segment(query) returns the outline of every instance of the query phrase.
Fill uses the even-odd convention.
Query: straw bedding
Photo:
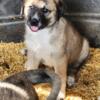
[[[90,50],[90,55],[86,63],[83,67],[80,72],[80,76],[78,81],[74,87],[70,89],[66,89],[66,98],[65,100],[96,100],[100,100],[98,99],[97,99],[100,94],[100,49],[96,49],[92,48]],[[25,62],[26,59],[27,58],[20,53],[20,49],[24,47],[24,44],[22,43],[0,43],[0,78],[1,80],[13,74],[24,70],[23,66]],[[39,84],[41,85],[36,85],[35,88],[40,98],[40,100],[46,100],[46,98],[50,91],[50,85],[48,84]]]

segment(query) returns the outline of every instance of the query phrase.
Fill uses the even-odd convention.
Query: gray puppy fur
[[[56,100],[58,94],[60,89],[60,78],[53,72],[45,70],[37,69],[39,70],[33,70],[21,72],[11,76],[0,82],[0,100],[38,100],[37,92],[36,94],[34,87],[33,89],[33,84],[46,83],[50,83],[52,85],[52,89],[50,94],[47,98],[47,100]]]

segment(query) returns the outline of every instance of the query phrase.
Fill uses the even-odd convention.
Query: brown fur
[[[61,17],[60,18],[56,23],[51,26],[49,25],[54,22],[56,21],[55,17],[57,13],[57,8],[56,8],[59,2],[59,0],[26,0],[25,5],[25,12],[24,10],[26,21],[27,19],[29,6],[34,5],[37,7],[41,7],[46,4],[49,10],[50,8],[51,12],[47,17],[52,19],[49,24],[46,28],[47,28],[46,30],[48,33],[43,36],[39,33],[38,32],[36,33],[41,35],[37,36],[33,37],[33,42],[37,37],[38,42],[42,48],[40,51],[38,48],[36,52],[34,52],[33,48],[30,49],[31,46],[32,48],[32,44],[29,48],[29,45],[32,43],[27,42],[31,36],[32,35],[29,35],[31,32],[27,25],[26,26],[25,43],[28,50],[28,59],[25,65],[26,68],[29,69],[37,69],[40,62],[43,61],[42,63],[49,66],[53,66],[56,73],[60,76],[62,83],[61,88],[61,92],[59,93],[58,100],[62,98],[64,98],[66,85],[66,81],[68,81],[68,82],[69,85],[73,85],[74,83],[74,74],[76,73],[70,73],[71,75],[71,77],[68,77],[68,80],[67,79],[67,73],[68,65],[73,64],[75,64],[74,65],[73,69],[77,69],[82,62],[87,58],[89,50],[89,46],[87,40],[83,37],[80,34],[70,23],[69,21],[65,20],[65,18]],[[38,41],[39,37],[40,36],[43,41],[44,45],[39,39]],[[47,37],[50,37],[49,40],[46,38],[43,37],[47,35]],[[48,45],[47,47],[45,46],[46,44],[45,42],[49,43],[46,45]],[[34,36],[34,33],[32,33],[33,35]],[[35,45],[34,41],[33,44]],[[39,54],[39,55],[37,54],[38,52]],[[39,31],[41,32],[41,30]]]

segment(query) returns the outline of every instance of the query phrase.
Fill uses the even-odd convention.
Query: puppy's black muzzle
[[[30,20],[29,21],[31,26],[38,26],[39,22],[39,20],[35,18],[34,18]]]

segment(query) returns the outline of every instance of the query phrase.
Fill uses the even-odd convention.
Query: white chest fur
[[[28,49],[32,50],[35,54],[35,55],[41,59],[48,59],[50,61],[51,58],[50,57],[51,54],[57,50],[57,48],[52,44],[50,42],[52,38],[52,35],[54,31],[49,29],[49,28],[41,30],[37,32],[33,32],[29,29],[30,28],[26,26],[26,32],[25,39],[25,43]]]

